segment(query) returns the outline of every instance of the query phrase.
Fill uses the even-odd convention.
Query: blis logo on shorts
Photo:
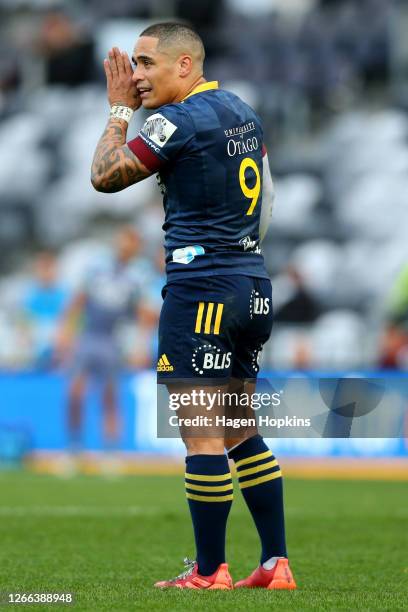
[[[254,372],[257,373],[259,372],[259,366],[260,358],[262,350],[262,346],[260,345],[259,347],[252,351],[251,364],[251,366]]]
[[[250,300],[250,318],[252,319],[254,315],[265,315],[269,314],[270,310],[270,298],[266,298],[262,297],[258,291],[252,289]]]
[[[219,348],[211,344],[205,344],[194,349],[192,359],[192,364],[194,371],[201,375],[202,375],[207,371],[216,371],[225,370],[229,368],[231,364],[231,360],[232,352],[227,352],[223,353]]]

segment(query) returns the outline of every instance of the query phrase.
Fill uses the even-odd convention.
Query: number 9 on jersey
[[[260,173],[256,163],[252,158],[247,157],[242,160],[239,171],[239,178],[240,186],[245,197],[251,199],[251,203],[246,215],[252,215],[260,195],[261,185]],[[255,172],[256,181],[254,187],[249,187],[246,182],[245,171],[250,168]]]

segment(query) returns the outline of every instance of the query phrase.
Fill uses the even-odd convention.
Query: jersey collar
[[[182,100],[183,101],[192,96],[199,93],[210,90],[217,89],[219,88],[219,84],[218,81],[212,81],[210,82],[206,82],[200,85],[199,85]]]

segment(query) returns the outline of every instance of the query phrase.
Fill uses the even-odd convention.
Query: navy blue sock
[[[261,564],[274,556],[287,557],[285,537],[282,477],[278,463],[260,435],[255,435],[231,450],[227,455],[234,460],[236,466],[240,489],[251,513],[260,537],[262,547]]]
[[[186,494],[188,501],[194,529],[196,548],[196,558],[198,565],[198,573],[204,576],[208,576],[214,573],[220,563],[225,562],[225,547],[226,525],[233,498],[233,488],[227,455],[203,455],[186,456],[186,471],[185,478]]]

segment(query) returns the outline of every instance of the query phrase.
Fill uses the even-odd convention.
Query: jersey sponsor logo
[[[176,263],[187,264],[194,260],[196,256],[199,256],[205,254],[205,250],[202,246],[198,245],[193,245],[187,247],[176,249],[172,254],[172,261]]]
[[[225,370],[230,367],[232,354],[231,352],[220,352],[222,350],[211,344],[205,344],[194,349],[192,357],[192,366],[195,372],[202,376],[208,370],[216,371]]]
[[[167,119],[160,113],[156,113],[147,119],[141,130],[148,138],[161,148],[165,145],[177,129],[177,126]]]
[[[243,139],[243,135],[247,133],[256,129],[255,123],[253,122],[249,122],[243,125],[224,130],[224,135],[228,138],[235,136],[239,136]]]
[[[159,153],[160,151],[160,147],[156,146],[152,141],[145,137],[145,135],[141,132],[140,131],[139,135],[143,142],[156,153]]]
[[[157,184],[162,195],[166,195],[167,191],[166,186],[160,173],[159,172],[156,176]]]
[[[244,251],[250,250],[256,252],[260,252],[260,250],[258,246],[257,248],[258,241],[256,240],[252,240],[250,236],[246,236],[240,240],[239,241],[239,245],[243,246]]]
[[[199,302],[197,312],[195,326],[195,333],[199,333],[219,335],[223,312],[224,307],[224,303],[218,303],[215,308],[215,304],[211,302]]]
[[[159,360],[157,366],[157,372],[173,372],[174,368],[170,363],[166,355],[167,354],[162,354],[162,355]]]
[[[258,291],[254,290],[251,292],[250,303],[250,317],[252,320],[255,315],[265,315],[269,314],[270,310],[270,298],[266,298],[262,297]]]
[[[236,154],[240,155],[255,151],[259,148],[259,144],[258,140],[255,136],[244,140],[239,140],[229,139],[227,145],[227,152],[230,157],[234,157]]]

